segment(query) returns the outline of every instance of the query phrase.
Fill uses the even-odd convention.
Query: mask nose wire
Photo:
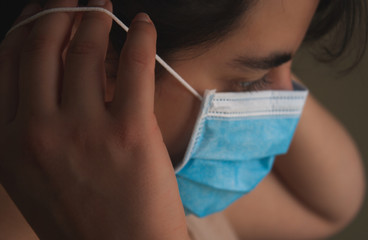
[[[102,12],[108,15],[121,27],[128,33],[129,28],[119,19],[115,15],[109,11],[103,8],[97,7],[63,7],[61,8],[57,8],[47,9],[40,12],[22,21],[14,26],[8,31],[6,35],[7,35],[14,30],[19,27],[29,23],[47,14],[58,12],[84,12],[93,11]],[[156,53],[155,59],[173,76],[188,90],[196,97],[201,101],[203,99],[201,95],[182,78],[176,71],[172,68],[160,57]]]

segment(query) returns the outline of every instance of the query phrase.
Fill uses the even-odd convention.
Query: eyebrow
[[[269,56],[257,58],[258,57],[240,56],[239,56],[231,61],[229,64],[235,67],[262,70],[267,70],[272,68],[277,67],[291,60],[292,58],[292,54],[290,53],[273,53],[269,55]]]

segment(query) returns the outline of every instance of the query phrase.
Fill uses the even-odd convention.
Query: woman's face
[[[241,20],[240,25],[221,42],[212,45],[205,51],[200,48],[175,53],[179,60],[168,63],[195,89],[202,95],[206,89],[215,89],[228,92],[273,89],[292,89],[290,69],[292,58],[301,43],[318,4],[319,0],[258,0]],[[175,166],[182,159],[191,136],[200,105],[200,101],[195,97],[174,78],[169,74],[165,72],[156,83],[155,106],[155,112],[164,140]]]

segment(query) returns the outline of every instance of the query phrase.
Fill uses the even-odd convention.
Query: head
[[[115,14],[128,25],[137,12],[143,11],[148,13],[155,24],[158,34],[157,52],[162,57],[195,89],[202,95],[206,89],[215,89],[229,92],[273,89],[282,90],[291,90],[292,86],[291,68],[293,57],[305,38],[310,41],[320,38],[323,34],[316,34],[316,30],[309,28],[314,17],[326,18],[326,11],[331,11],[331,1],[307,0],[276,0],[272,1],[264,0],[225,0],[215,1],[201,0],[179,1],[166,0],[158,1],[144,1],[118,0],[113,2]],[[189,141],[199,108],[201,103],[175,79],[157,65],[155,104],[155,113],[166,145],[175,166],[182,159]],[[107,100],[112,99],[118,55],[123,44],[124,33],[115,26],[111,33],[111,43],[107,64],[108,79]],[[323,29],[325,34],[338,23],[333,21]],[[319,19],[313,21],[312,27],[321,29],[322,23],[314,24]]]

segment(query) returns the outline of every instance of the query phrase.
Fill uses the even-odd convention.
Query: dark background
[[[364,58],[356,68],[347,74],[344,75],[338,72],[352,63],[354,55],[347,57],[339,62],[331,64],[322,64],[314,59],[310,52],[310,48],[304,47],[299,52],[294,60],[293,71],[307,86],[312,94],[338,119],[339,119],[351,134],[361,152],[366,173],[368,169],[368,165],[367,161],[368,157],[368,50]],[[330,240],[363,240],[368,239],[368,194],[366,191],[366,198],[363,206],[360,212],[352,223],[338,234],[330,238]],[[8,1],[0,0],[0,7],[1,25],[0,38],[1,40],[6,31],[19,13],[19,6],[28,0]],[[9,12],[13,17],[9,16]]]

